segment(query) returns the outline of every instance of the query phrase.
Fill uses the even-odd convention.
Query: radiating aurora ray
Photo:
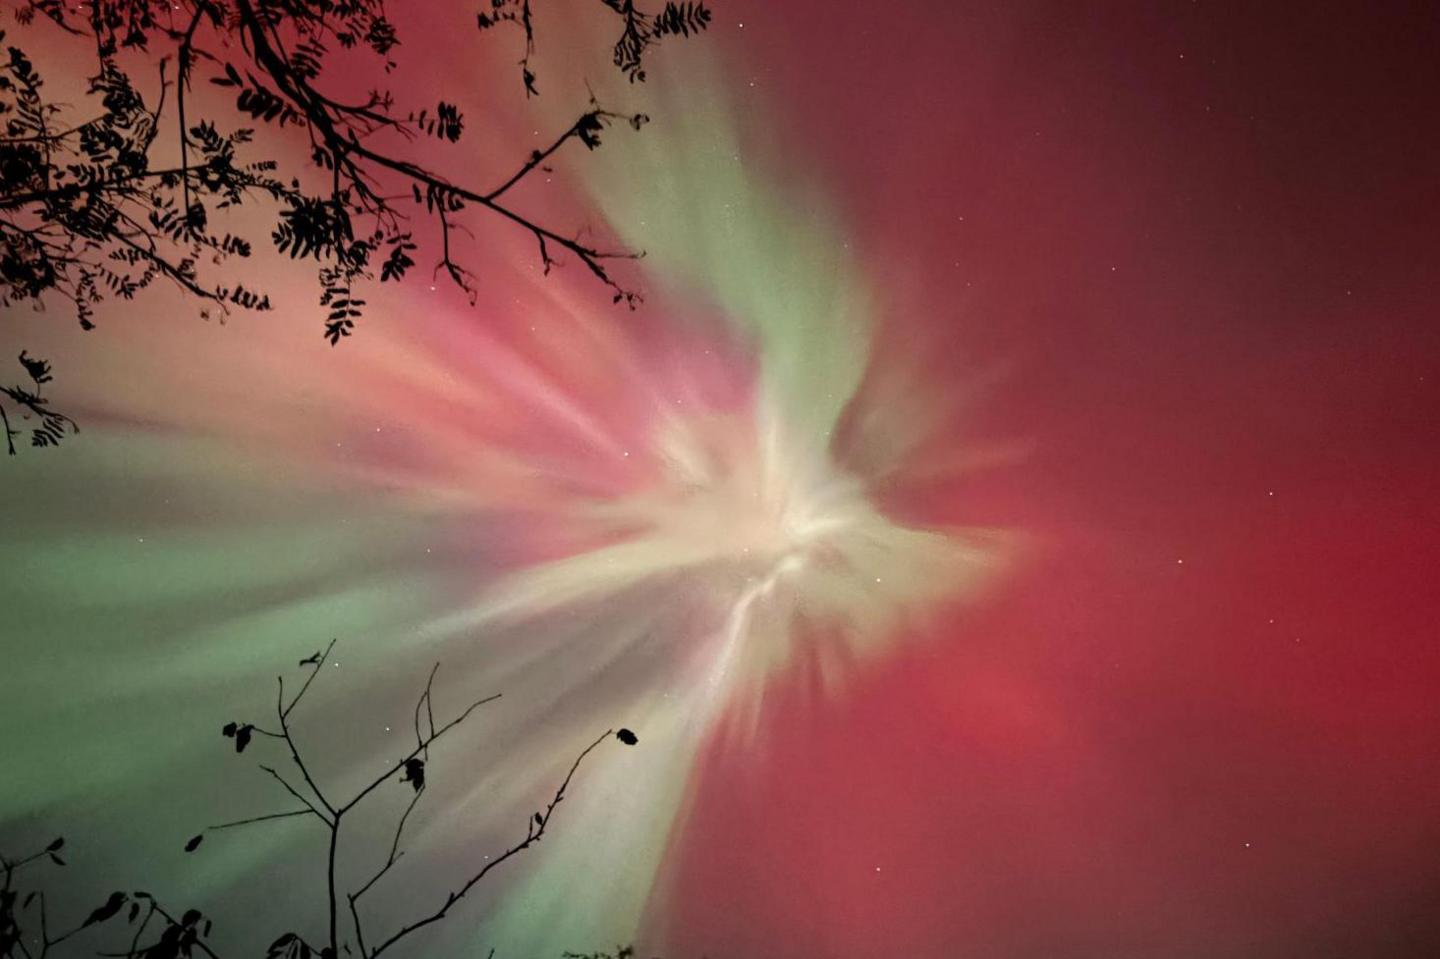
[[[638,315],[595,303],[592,288],[514,270],[525,305],[494,317],[430,312],[418,328],[374,324],[342,361],[296,353],[281,324],[228,338],[221,351],[168,340],[127,359],[127,373],[188,390],[185,404],[160,399],[164,391],[97,392],[82,452],[28,458],[22,469],[44,508],[20,523],[32,558],[16,621],[53,653],[29,658],[14,716],[48,717],[79,749],[55,781],[5,786],[6,811],[29,811],[95,786],[114,738],[88,732],[94,716],[40,694],[62,682],[103,693],[116,728],[147,728],[144,762],[159,770],[201,748],[155,718],[157,698],[217,726],[204,691],[223,687],[241,700],[294,653],[337,633],[368,688],[333,686],[329,716],[356,707],[401,716],[415,695],[416,669],[378,673],[375,666],[443,661],[448,689],[505,692],[488,728],[503,748],[427,795],[432,823],[411,838],[411,856],[450,864],[496,847],[550,789],[592,731],[624,723],[641,733],[642,747],[599,756],[578,781],[543,849],[513,870],[501,901],[478,905],[480,940],[507,955],[540,955],[634,938],[657,901],[656,875],[685,808],[696,752],[724,724],[743,746],[769,679],[802,664],[837,684],[857,661],[884,651],[910,617],[971,595],[1003,557],[998,533],[900,525],[875,502],[875,485],[901,467],[925,436],[915,415],[916,393],[942,407],[955,384],[914,382],[907,406],[858,408],[876,326],[866,264],[853,257],[824,201],[758,174],[719,98],[689,91],[687,105],[588,168],[595,203],[620,237],[649,251],[644,263],[654,302]],[[92,638],[114,622],[130,622],[145,653]],[[119,484],[112,508],[103,500],[66,515],[89,482]],[[372,765],[394,749],[359,736],[344,754]],[[281,845],[260,840],[232,864],[242,870]],[[135,495],[160,528],[145,545]],[[63,610],[80,573],[84,591]]]

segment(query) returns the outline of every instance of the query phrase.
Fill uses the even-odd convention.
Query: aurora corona
[[[106,366],[94,375],[86,439],[97,473],[132,478],[125,494],[149,503],[184,476],[196,493],[188,510],[166,501],[168,513],[207,527],[204,545],[177,519],[137,537],[117,532],[143,510],[119,495],[77,518],[32,517],[33,574],[59,594],[62,570],[95,569],[88,595],[65,615],[41,614],[44,590],[19,600],[39,629],[81,636],[120,609],[167,650],[138,664],[113,646],[67,645],[55,658],[26,665],[34,690],[65,677],[106,686],[121,729],[155,722],[145,707],[154,694],[215,726],[200,689],[220,682],[242,700],[302,645],[338,635],[342,660],[360,663],[441,661],[445,687],[504,691],[489,720],[504,749],[458,777],[437,770],[429,823],[411,836],[412,857],[470,858],[525,817],[588,732],[623,723],[639,731],[643,747],[586,767],[544,848],[509,871],[501,900],[479,907],[471,938],[527,955],[640,936],[655,911],[666,847],[683,826],[694,757],[722,729],[742,743],[753,733],[768,680],[803,664],[836,689],[853,666],[902,636],[907,618],[970,596],[1005,558],[1006,537],[891,518],[878,495],[944,422],[963,383],[907,379],[901,391],[864,388],[888,380],[870,346],[880,326],[867,265],[854,256],[822,197],[770,183],[716,94],[592,158],[581,175],[611,231],[648,254],[642,266],[653,301],[636,314],[597,305],[584,282],[535,275],[528,248],[514,253],[515,308],[491,316],[398,304],[425,322],[372,324],[340,360],[296,356],[283,322],[237,330],[223,345],[162,338],[133,360],[154,390],[108,393]],[[26,810],[93,788],[100,739],[87,733],[57,786],[6,788],[6,811]],[[368,677],[366,711],[402,717],[416,691],[414,670]],[[357,769],[394,751],[351,734],[338,748]],[[153,763],[174,765],[206,739],[170,733]],[[231,876],[278,852],[279,840],[260,840],[233,855]],[[335,701],[320,715],[353,715],[355,690],[327,677]],[[18,707],[80,731],[80,718],[34,699]],[[25,462],[41,498],[56,456]],[[172,402],[182,388],[204,401]]]

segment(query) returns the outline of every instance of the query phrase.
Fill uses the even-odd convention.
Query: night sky
[[[277,917],[315,894],[295,827],[185,855],[178,846],[204,823],[267,811],[275,795],[217,734],[221,723],[270,708],[274,674],[338,636],[308,728],[339,780],[386,760],[436,659],[449,709],[493,691],[506,695],[435,769],[436,797],[411,854],[428,872],[394,896],[395,915],[516,831],[583,745],[609,726],[633,726],[642,743],[596,756],[545,841],[433,939],[537,957],[629,939],[668,959],[1419,957],[1440,954],[1440,515],[1440,324],[1440,18],[1429,4],[716,1],[712,32],[659,56],[642,91],[579,57],[595,39],[553,11],[543,98],[478,93],[502,135],[479,149],[487,183],[519,142],[566,121],[581,74],[655,119],[557,163],[553,183],[528,184],[529,202],[648,251],[632,272],[650,296],[630,313],[574,265],[541,276],[531,239],[476,221],[485,280],[476,306],[442,283],[377,293],[357,335],[334,350],[321,339],[308,276],[274,263],[276,314],[206,324],[168,293],[141,300],[88,335],[43,315],[14,318],[31,350],[51,358],[84,432],[8,463],[3,527],[15,545],[0,591],[7,770],[0,780],[5,845],[66,833],[73,883],[132,883],[208,902],[223,926],[227,896]],[[412,23],[422,75],[473,71],[491,92],[512,66],[457,60],[478,38],[429,35]]]

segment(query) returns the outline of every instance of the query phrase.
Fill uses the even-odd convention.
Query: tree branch
[[[614,730],[608,730],[581,751],[544,811],[535,814],[528,823],[526,838],[487,863],[456,890],[449,893],[442,905],[431,914],[403,926],[369,953],[368,959],[374,959],[411,934],[443,919],[450,909],[458,902],[494,868],[527,849],[542,838],[557,806],[564,800],[566,790],[580,766],[589,753],[614,734]]]

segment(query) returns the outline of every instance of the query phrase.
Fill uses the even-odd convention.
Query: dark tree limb
[[[459,887],[448,894],[442,905],[433,912],[402,927],[374,948],[365,959],[373,959],[413,933],[443,919],[451,908],[458,902],[493,869],[529,848],[542,838],[557,807],[563,800],[568,787],[584,759],[604,741],[614,735],[614,729],[605,732],[581,751],[543,812],[538,812],[528,821],[526,838],[505,850],[502,854],[490,860]]]

